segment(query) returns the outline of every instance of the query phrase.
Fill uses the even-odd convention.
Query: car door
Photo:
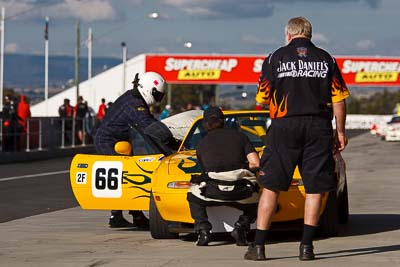
[[[84,209],[115,210],[148,210],[151,187],[152,174],[159,164],[164,155],[161,148],[139,130],[132,127],[131,134],[132,153],[128,156],[120,155],[99,155],[77,154],[73,159],[70,166],[70,181],[73,192],[80,206]]]

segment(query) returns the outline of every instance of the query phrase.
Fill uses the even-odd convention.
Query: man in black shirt
[[[312,27],[309,21],[303,17],[297,17],[289,20],[285,28],[286,39],[288,44],[272,53],[265,59],[260,77],[256,99],[258,103],[269,106],[272,121],[267,137],[267,144],[262,156],[260,176],[258,181],[264,188],[259,202],[257,218],[257,229],[254,243],[249,246],[245,259],[252,260],[266,260],[264,246],[271,220],[276,208],[279,192],[288,190],[296,165],[298,165],[306,193],[303,236],[300,246],[299,260],[314,260],[314,255],[312,242],[318,226],[321,201],[324,193],[336,190],[336,178],[334,174],[334,162],[332,153],[334,146],[332,124],[332,116],[336,117],[336,151],[342,151],[348,142],[345,136],[345,99],[350,95],[334,58],[325,51],[315,46],[311,41]]]
[[[197,158],[204,173],[207,173],[210,178],[222,180],[243,179],[248,179],[255,183],[255,175],[250,171],[259,168],[259,157],[247,136],[236,129],[232,129],[224,128],[224,117],[222,111],[217,107],[209,107],[204,113],[204,119],[203,124],[208,134],[202,139],[197,147]],[[216,196],[216,199],[203,196],[201,183],[192,185],[187,196],[189,203],[191,214],[195,222],[195,231],[199,234],[197,244],[199,246],[206,246],[210,242],[212,225],[208,220],[206,209],[207,206],[219,206],[223,205],[235,207],[243,211],[243,213],[235,224],[235,227],[231,234],[235,239],[237,245],[242,246],[247,245],[247,233],[250,229],[250,224],[256,220],[256,215],[258,196],[258,192],[251,192],[251,196],[245,199],[238,201],[223,201]]]

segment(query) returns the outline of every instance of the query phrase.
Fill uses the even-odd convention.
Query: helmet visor
[[[152,89],[152,95],[154,98],[156,102],[161,102],[162,98],[163,100],[164,93],[160,92],[154,87]]]

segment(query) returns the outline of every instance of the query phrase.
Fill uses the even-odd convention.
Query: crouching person
[[[230,129],[224,128],[224,116],[221,110],[217,107],[209,107],[204,113],[204,127],[207,132],[207,134],[200,142],[197,148],[197,158],[201,166],[204,173],[198,176],[192,175],[192,185],[188,193],[187,198],[190,207],[191,215],[195,222],[195,230],[198,235],[197,246],[207,246],[211,239],[211,234],[212,226],[208,219],[206,208],[209,206],[227,206],[234,207],[244,212],[238,219],[231,234],[238,246],[245,246],[248,244],[247,239],[247,235],[250,229],[250,225],[255,222],[257,214],[258,192],[255,175],[251,170],[255,170],[259,168],[259,157],[247,136],[243,133],[236,129]]]

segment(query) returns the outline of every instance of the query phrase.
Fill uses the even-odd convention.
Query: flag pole
[[[88,74],[89,88],[91,92],[92,96],[92,105],[94,108],[95,104],[95,91],[92,87],[91,81],[92,75],[92,28],[89,27],[88,32],[88,45],[87,43],[88,49]]]
[[[5,22],[4,24],[5,18],[5,9],[6,8],[2,7],[1,12],[1,20],[0,29],[1,33],[0,54],[0,112],[2,112],[3,108],[3,85],[4,75],[3,77],[4,71],[4,40]]]
[[[78,20],[76,27],[76,39],[75,58],[75,77],[76,95],[76,103],[78,103],[79,95],[80,95],[79,88],[79,77],[80,51],[80,23]]]
[[[44,87],[45,95],[45,115],[48,116],[49,116],[48,111],[48,51],[49,47],[48,40],[48,33],[49,21],[49,17],[46,17],[45,28],[45,89]]]

